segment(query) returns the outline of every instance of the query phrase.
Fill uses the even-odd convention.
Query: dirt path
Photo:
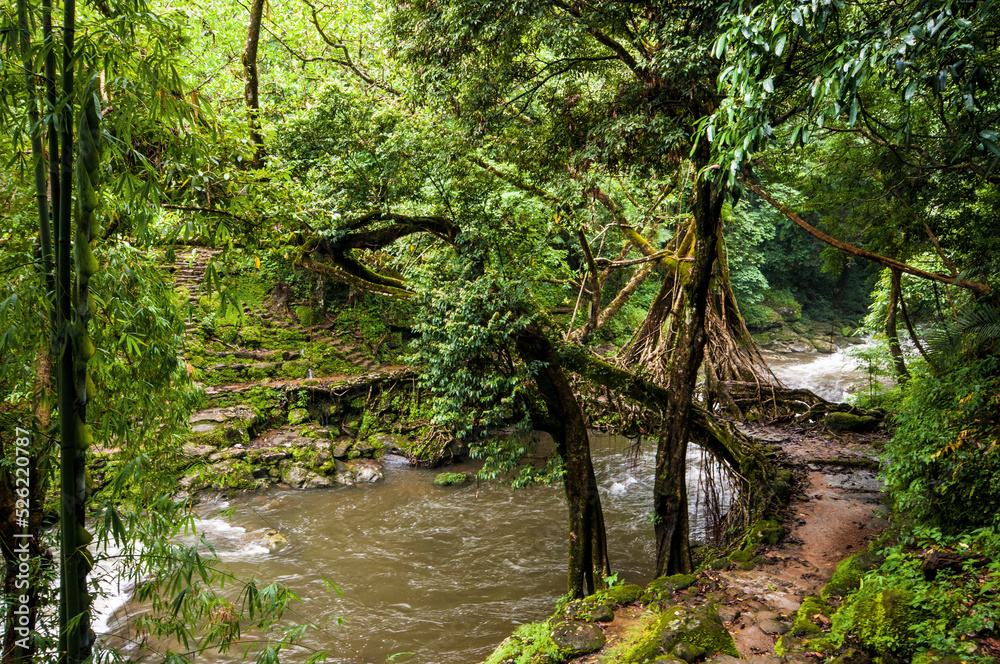
[[[733,636],[742,658],[762,662],[775,659],[766,657],[774,652],[774,642],[787,628],[790,618],[806,597],[817,594],[832,575],[837,563],[863,548],[885,528],[887,522],[876,514],[881,507],[881,484],[871,468],[859,467],[876,457],[871,444],[879,439],[872,435],[850,435],[836,438],[823,433],[795,433],[775,427],[747,427],[747,432],[779,447],[778,461],[795,472],[800,490],[791,500],[784,522],[786,536],[765,555],[766,563],[751,570],[720,571],[716,575],[722,590],[719,598],[720,612]]]

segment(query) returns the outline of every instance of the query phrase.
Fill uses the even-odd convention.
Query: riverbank
[[[576,662],[580,664],[658,662],[748,662],[772,664],[783,661],[802,662],[836,658],[842,649],[841,662],[862,662],[864,656],[848,648],[837,648],[826,636],[841,595],[850,589],[836,572],[845,559],[865,551],[887,524],[877,513],[882,506],[881,486],[871,467],[876,463],[880,433],[835,435],[819,430],[793,430],[787,427],[752,426],[746,432],[776,447],[776,461],[796,476],[796,491],[777,523],[750,532],[742,547],[726,556],[703,562],[703,569],[693,576],[657,580],[645,588],[616,589],[588,601],[596,607],[613,598],[628,600],[615,605],[613,612],[590,610],[591,621],[583,620],[588,612],[574,610],[567,627],[567,610],[563,606],[550,621],[522,628],[495,651],[486,664],[541,662]],[[591,635],[591,640],[566,638],[564,633]],[[576,647],[592,648],[590,653],[573,652]]]

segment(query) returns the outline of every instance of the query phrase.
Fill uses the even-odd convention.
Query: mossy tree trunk
[[[555,424],[553,433],[559,455],[565,467],[564,481],[569,513],[569,542],[568,593],[574,597],[582,597],[606,586],[605,578],[611,574],[602,508],[591,457],[588,431],[583,413],[571,384],[563,369],[555,348],[537,324],[532,324],[519,334],[516,343],[518,352],[525,361],[545,363],[534,378],[545,401],[550,419]]]
[[[690,307],[687,319],[678,333],[677,343],[674,349],[668,383],[670,387],[664,407],[664,415],[657,448],[654,488],[654,526],[657,554],[657,575],[689,572],[692,567],[689,548],[686,484],[686,451],[690,433],[692,404],[699,371],[702,364],[707,337],[705,324],[713,266],[715,262],[723,199],[710,182],[700,181],[697,186],[694,209],[695,237],[695,256],[689,279],[685,289]],[[707,165],[707,155],[699,154],[701,166]]]

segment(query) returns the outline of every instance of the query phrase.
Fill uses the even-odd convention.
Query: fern
[[[989,303],[977,303],[965,310],[955,319],[948,319],[943,326],[936,331],[928,342],[932,359],[937,363],[942,360],[946,363],[954,361],[962,350],[969,357],[975,357],[992,352],[1000,341],[1000,307]]]

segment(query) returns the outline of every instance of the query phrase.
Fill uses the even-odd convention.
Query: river
[[[410,653],[399,661],[445,664],[465,664],[482,660],[516,625],[545,618],[566,587],[567,517],[563,490],[558,486],[539,486],[516,490],[497,482],[473,482],[457,487],[436,487],[432,481],[439,470],[410,468],[400,456],[386,459],[385,480],[371,485],[307,491],[269,491],[228,501],[204,502],[197,507],[201,532],[236,576],[286,584],[300,599],[288,615],[290,621],[318,625],[304,638],[303,647],[281,661],[304,661],[315,650],[330,650],[332,663],[384,662],[397,653]],[[591,440],[607,527],[611,562],[620,582],[644,584],[653,578],[654,545],[651,521],[653,446],[596,431]],[[860,375],[842,376],[851,361],[840,353],[826,356],[780,357],[772,363],[776,374],[791,387],[807,387],[838,401]],[[702,452],[693,447],[689,454],[689,490],[694,538],[707,537],[706,504],[728,500],[724,483],[707,481],[719,471],[702,472]],[[117,588],[104,601],[96,625],[110,634],[127,635],[130,615],[145,609],[125,602],[129,590]],[[278,530],[290,543],[272,552],[266,545],[265,532]],[[198,661],[226,664],[242,661],[242,649],[226,656],[199,657]],[[468,460],[445,470],[474,473],[479,465]],[[154,653],[131,652],[141,661],[155,661]],[[231,508],[231,518],[221,518],[218,511]],[[341,596],[329,589],[324,579],[338,587]]]

